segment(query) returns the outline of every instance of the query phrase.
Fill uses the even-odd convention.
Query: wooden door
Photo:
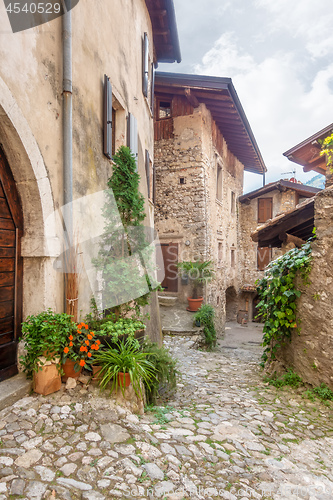
[[[22,260],[20,256],[20,240],[23,229],[23,221],[21,207],[15,183],[7,162],[3,153],[0,148],[0,381],[8,378],[17,373],[17,346],[19,337],[21,332],[22,310]]]
[[[162,243],[161,247],[164,263],[165,276],[163,281],[160,285],[168,292],[178,292],[178,271],[177,267],[178,259],[178,243]]]

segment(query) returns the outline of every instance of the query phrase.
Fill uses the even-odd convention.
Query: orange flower
[[[92,340],[92,336],[89,334],[88,333],[87,338],[90,340]]]
[[[95,335],[93,331],[92,332],[91,330],[90,335],[94,336]]]
[[[80,352],[84,352],[86,348],[85,346],[81,346],[80,348]]]
[[[90,344],[89,340],[85,340],[85,344],[88,345]]]
[[[71,348],[73,346],[73,342],[70,342],[69,345]]]
[[[73,336],[71,334],[69,337],[70,342],[71,341],[73,340]]]
[[[89,354],[87,354],[89,358],[93,355],[89,352],[87,353]]]
[[[69,348],[67,347],[64,348],[64,353],[68,353],[69,352]]]
[[[95,350],[99,350],[99,345],[96,345]]]
[[[85,360],[83,359],[81,359],[79,364],[81,364],[79,365],[83,367],[85,364]]]
[[[101,342],[99,341],[101,340],[96,340],[96,344],[99,346]]]

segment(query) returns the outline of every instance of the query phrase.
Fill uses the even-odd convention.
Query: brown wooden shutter
[[[112,87],[109,78],[104,74],[104,104],[103,102],[104,112],[104,154],[108,159],[112,159]]]
[[[148,37],[147,33],[144,33],[143,44],[143,93],[145,97],[148,97],[148,92],[149,72],[149,46]]]
[[[257,269],[263,271],[267,265],[268,265],[271,260],[272,252],[271,248],[267,247],[259,247],[258,245],[257,254]]]
[[[263,223],[272,218],[272,198],[259,198],[258,201],[258,223]]]

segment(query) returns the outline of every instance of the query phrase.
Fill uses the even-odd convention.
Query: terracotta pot
[[[187,310],[192,312],[196,312],[201,306],[203,302],[203,297],[200,297],[196,299],[191,298],[187,298],[189,304]]]
[[[120,386],[127,387],[131,384],[130,374],[128,373],[119,372],[118,377],[118,383]]]
[[[61,377],[58,368],[56,364],[52,364],[43,366],[38,372],[34,372],[33,377],[33,391],[44,396],[60,390],[61,386]]]
[[[63,365],[62,363],[62,368],[65,374],[66,375],[62,376],[62,382],[66,382],[68,378],[72,378],[77,379],[81,373],[82,369],[82,367],[77,371],[73,370],[76,362],[74,360],[66,359],[65,363]]]
[[[97,365],[92,365],[92,371],[93,375],[91,380],[94,382],[97,382],[99,379],[99,373],[102,367]]]

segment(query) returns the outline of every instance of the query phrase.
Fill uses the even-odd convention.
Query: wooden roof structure
[[[278,190],[281,192],[285,191],[289,189],[297,192],[300,196],[308,198],[313,196],[320,191],[320,189],[305,185],[301,183],[284,180],[279,180],[268,184],[263,187],[253,191],[245,194],[239,197],[239,200],[242,204],[255,198],[260,197],[274,190]]]
[[[325,155],[320,156],[321,146],[320,141],[324,139],[333,132],[333,123],[331,124],[305,140],[282,154],[287,157],[291,161],[303,166],[303,171],[307,172],[312,170],[323,175],[326,175],[326,160]]]
[[[314,204],[315,198],[312,197],[299,204],[296,208],[277,216],[258,227],[251,235],[252,240],[262,247],[281,247],[282,243],[286,240],[286,236],[290,235],[299,239],[305,241],[311,237],[313,233],[314,223]]]
[[[165,63],[181,62],[181,56],[175,12],[173,0],[145,0],[148,9],[152,24],[154,44],[157,62],[167,62]]]
[[[198,107],[200,103],[204,103],[211,113],[232,154],[243,164],[245,170],[263,175],[267,170],[256,141],[231,79],[216,77],[174,73],[156,72],[155,85],[155,94],[164,95],[165,99],[169,99],[174,95],[180,95],[185,96],[194,107]]]

